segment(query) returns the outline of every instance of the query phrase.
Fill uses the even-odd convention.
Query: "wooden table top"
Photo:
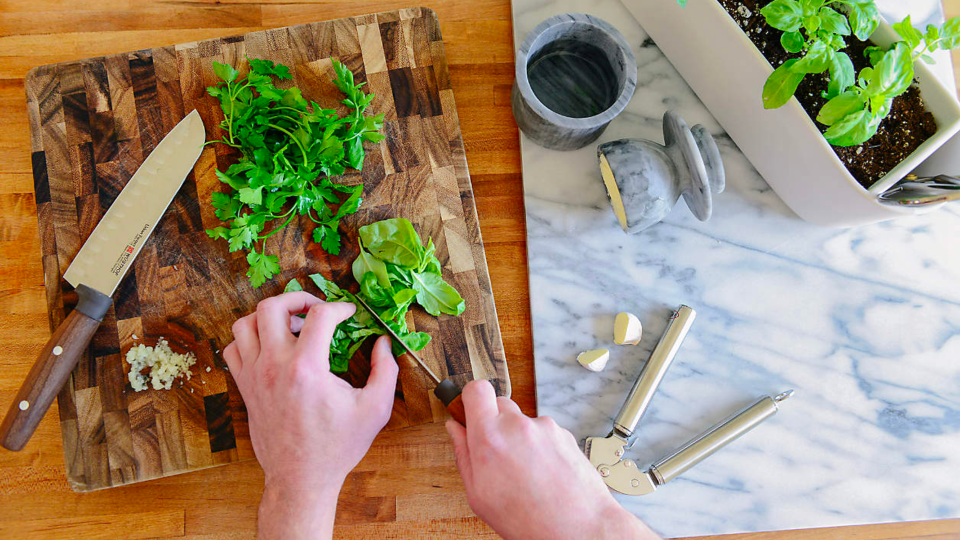
[[[35,356],[49,336],[33,190],[23,77],[30,68],[43,64],[295,24],[408,7],[410,2],[387,0],[320,1],[315,3],[245,0],[211,3],[204,0],[169,2],[114,0],[109,5],[89,0],[3,0],[0,14],[0,215],[0,411],[5,411]],[[457,103],[516,400],[528,415],[536,410],[530,327],[520,157],[517,130],[510,111],[510,88],[514,76],[510,0],[436,0],[428,5],[439,14]],[[263,478],[258,463],[251,461],[94,493],[74,494],[66,484],[59,425],[51,412],[22,453],[0,451],[0,538],[253,538]],[[353,540],[498,538],[469,510],[444,427],[436,424],[382,435],[346,483],[339,503],[336,537]],[[938,521],[725,536],[758,540],[960,538],[960,520]],[[960,15],[960,0],[945,0],[950,15]]]

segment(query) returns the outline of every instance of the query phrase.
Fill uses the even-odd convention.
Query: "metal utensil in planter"
[[[693,215],[704,222],[712,215],[713,195],[721,193],[725,186],[725,174],[719,150],[711,134],[700,124],[690,129],[680,115],[673,111],[667,111],[663,118],[664,145],[644,139],[622,139],[601,144],[598,148],[599,167],[612,206],[620,224],[627,233],[635,233],[641,231],[662,220],[672,209],[682,194]]]
[[[911,174],[879,196],[880,201],[888,204],[904,206],[924,206],[960,200],[960,178],[946,175],[941,175],[930,177],[919,177]]]
[[[514,116],[519,127],[527,136],[541,146],[561,150],[578,149],[596,140],[612,119],[621,113],[634,94],[637,75],[636,59],[624,37],[611,24],[592,16],[574,12],[549,18],[538,25],[527,36],[517,52],[515,81],[512,91],[512,104]]]

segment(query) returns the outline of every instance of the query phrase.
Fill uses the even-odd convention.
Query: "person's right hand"
[[[450,419],[445,426],[453,440],[457,464],[464,482],[469,503],[474,512],[506,540],[610,539],[654,539],[659,538],[638,519],[624,510],[613,497],[597,472],[585,457],[572,434],[559,426],[550,417],[528,418],[511,399],[496,396],[493,388],[488,381],[473,381],[465,386],[462,394],[468,428]]]

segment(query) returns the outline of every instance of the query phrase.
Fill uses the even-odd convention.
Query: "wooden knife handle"
[[[83,352],[87,347],[107,310],[112,303],[112,299],[91,288],[81,285],[77,287],[79,301],[76,307],[58,327],[42,350],[15,397],[0,427],[0,445],[12,451],[19,451],[24,447],[73,370]]]
[[[435,395],[443,402],[447,410],[456,421],[466,427],[466,417],[460,388],[450,379],[444,379],[437,387],[434,391]]]

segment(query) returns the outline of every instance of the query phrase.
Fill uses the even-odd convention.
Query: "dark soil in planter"
[[[894,100],[891,113],[881,124],[876,135],[864,144],[850,147],[833,147],[838,156],[861,185],[868,188],[909,156],[912,152],[938,130],[934,116],[925,109],[919,88],[915,84],[905,93]],[[786,53],[780,42],[782,32],[769,26],[758,11],[772,0],[718,0],[767,60],[776,68],[790,58],[797,58],[803,55]],[[807,75],[799,87],[795,95],[810,117],[822,132],[827,128],[814,119],[827,100],[820,95],[827,88],[829,76],[825,73],[818,75]],[[859,41],[850,35],[847,39],[848,47],[844,50],[852,60],[857,73],[870,64],[862,52],[873,43]]]

